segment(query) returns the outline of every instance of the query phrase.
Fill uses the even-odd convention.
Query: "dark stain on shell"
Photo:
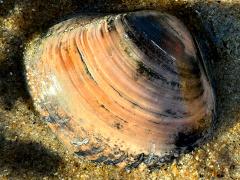
[[[146,68],[142,62],[138,62],[137,73],[140,73],[138,74],[143,75],[150,79],[152,78],[159,79],[160,79],[160,76],[150,68]],[[164,78],[161,79],[164,80]]]
[[[77,155],[83,157],[94,155],[99,153],[102,152],[102,148],[100,147],[93,147],[93,148],[88,150],[82,151],[84,150],[80,150],[77,152],[74,153]]]
[[[196,131],[195,132],[187,133],[179,132],[177,136],[176,137],[175,144],[178,148],[187,147],[187,148],[190,152],[193,148],[193,144],[199,139],[203,137],[202,136],[201,133],[200,133]]]

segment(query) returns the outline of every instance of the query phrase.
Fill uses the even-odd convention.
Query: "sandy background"
[[[0,0],[0,179],[57,179],[61,178],[68,179],[80,178],[85,179],[146,179],[216,179],[240,179],[240,2],[234,1],[190,1],[130,0],[101,0],[97,1],[89,0],[84,1],[76,0]],[[157,9],[168,10],[177,13],[188,13],[197,12],[209,30],[208,36],[213,40],[213,48],[216,52],[212,72],[216,79],[217,112],[218,116],[213,136],[209,141],[190,152],[181,156],[172,162],[164,165],[158,170],[151,172],[143,165],[129,173],[113,166],[97,165],[76,157],[69,153],[61,144],[33,109],[31,99],[26,89],[23,68],[23,53],[25,45],[32,37],[44,31],[52,24],[62,18],[77,12],[116,12],[128,11],[138,9]]]

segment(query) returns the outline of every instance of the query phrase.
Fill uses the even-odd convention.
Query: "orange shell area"
[[[182,54],[189,54],[197,60],[197,52],[192,37],[183,24],[173,16],[168,15],[167,24],[181,34],[179,38],[185,48],[178,46],[170,41],[165,41],[166,47],[171,47],[173,62],[171,66],[175,73],[169,71],[154,61],[133,41],[127,35],[125,26],[121,20],[121,15],[114,15],[114,29],[109,29],[107,17],[98,18],[82,26],[77,26],[73,23],[67,26],[63,23],[50,29],[51,35],[43,38],[35,44],[33,50],[34,54],[26,63],[26,69],[28,82],[35,105],[40,114],[47,119],[51,128],[67,146],[74,151],[97,158],[100,154],[108,156],[113,153],[116,158],[119,151],[128,154],[137,155],[142,153],[147,154],[151,153],[161,156],[176,148],[176,143],[179,133],[188,134],[195,132],[201,133],[208,129],[211,121],[214,102],[211,86],[207,80],[207,78],[199,64],[199,74],[193,74],[192,64],[183,58]],[[160,56],[155,58],[159,61],[163,61]],[[170,84],[174,81],[178,84]]]

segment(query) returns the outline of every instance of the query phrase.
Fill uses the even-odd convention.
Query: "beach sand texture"
[[[0,0],[0,179],[6,179],[10,178],[17,179],[74,179],[78,178],[87,179],[200,179],[222,178],[227,179],[240,179],[240,174],[240,2],[234,1],[203,1],[143,0],[139,1],[135,0],[100,0],[96,2],[89,0],[84,1],[70,0]],[[217,116],[217,121],[213,136],[210,140],[192,151],[181,156],[169,163],[162,165],[159,169],[152,172],[143,165],[129,172],[123,170],[116,167],[93,163],[75,156],[68,152],[34,110],[29,94],[28,94],[24,77],[23,54],[25,47],[33,37],[45,32],[52,24],[73,13],[92,12],[121,12],[140,9],[155,9],[176,12],[197,12],[205,25],[209,28],[217,55],[215,59],[212,72],[216,78]]]

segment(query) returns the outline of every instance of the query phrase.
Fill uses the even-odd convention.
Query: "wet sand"
[[[10,178],[17,179],[57,179],[61,178],[68,179],[139,179],[172,179],[176,178],[183,179],[208,179],[212,178],[235,179],[240,179],[240,3],[236,1],[202,2],[186,1],[161,1],[152,0],[144,1],[112,0],[94,2],[90,0],[84,2],[61,0],[56,1],[40,0],[0,0],[0,179],[6,179]],[[209,30],[208,36],[213,40],[213,48],[217,54],[213,64],[212,73],[216,79],[217,115],[217,120],[212,139],[191,151],[170,162],[151,172],[143,164],[129,173],[116,167],[92,163],[77,157],[68,152],[34,110],[29,94],[28,94],[24,77],[23,52],[26,44],[33,37],[44,32],[53,23],[73,13],[92,12],[120,12],[139,9],[160,9],[177,13],[194,12],[198,13],[202,20]]]

